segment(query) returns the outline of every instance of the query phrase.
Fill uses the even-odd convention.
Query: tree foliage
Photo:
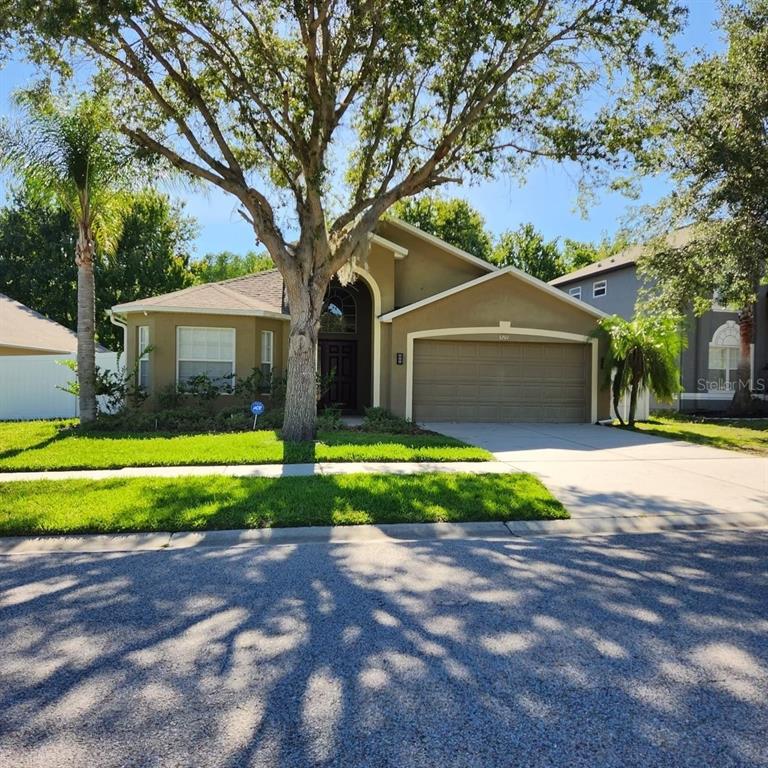
[[[671,402],[674,395],[682,390],[679,364],[685,338],[681,332],[679,315],[671,313],[661,313],[654,315],[639,315],[629,321],[617,315],[601,318],[596,336],[606,339],[607,351],[603,364],[603,386],[611,388],[614,411],[620,422],[624,424],[619,408],[620,399],[629,391],[630,396],[628,422],[630,426],[634,426],[638,394],[641,388],[646,388],[662,402]]]
[[[768,116],[768,1],[754,0],[726,10],[721,24],[729,42],[725,52],[703,57],[688,66],[681,60],[644,103],[638,119],[656,118],[638,157],[641,172],[662,171],[669,173],[674,183],[674,191],[649,213],[654,230],[662,236],[681,225],[691,225],[684,244],[661,240],[644,266],[662,279],[665,297],[688,309],[693,299],[699,312],[708,310],[715,294],[719,301],[741,308],[754,303],[758,284],[766,275],[766,253],[768,245],[768,196],[765,181],[768,176],[768,137],[765,127]]]
[[[203,4],[194,0],[82,0],[3,0],[0,35],[12,44],[23,44],[40,60],[58,60],[74,51],[92,58],[101,69],[101,84],[119,89],[120,127],[135,143],[192,176],[215,185],[237,198],[241,211],[283,275],[291,315],[285,433],[290,440],[314,436],[316,344],[324,296],[333,275],[356,259],[365,260],[369,235],[382,215],[396,202],[461,178],[483,178],[501,170],[522,173],[540,157],[575,160],[591,169],[622,152],[624,134],[613,115],[612,102],[586,112],[582,106],[597,86],[624,82],[628,68],[647,70],[657,59],[650,38],[675,32],[682,12],[676,0],[495,0],[491,2],[444,0],[212,0]]]
[[[557,240],[546,241],[542,235],[536,231],[531,223],[521,225],[516,231],[508,231],[503,233],[493,252],[493,260],[499,267],[513,266],[546,282],[558,277],[564,272]]]
[[[397,217],[477,257],[490,261],[492,256],[492,239],[485,227],[485,222],[481,214],[462,198],[442,198],[435,195],[423,195],[416,198],[401,200],[393,206],[392,213]]]
[[[754,307],[760,283],[765,280],[768,251],[768,196],[765,185],[768,172],[768,4],[765,0],[750,0],[725,6],[720,25],[728,42],[724,52],[699,56],[691,62],[682,59],[665,73],[645,99],[639,99],[630,105],[639,138],[638,169],[641,174],[665,172],[673,180],[674,191],[648,212],[646,225],[657,234],[656,243],[640,266],[662,290],[655,303],[702,313],[710,308],[714,299],[739,311],[742,341],[739,381],[732,406],[736,412],[750,408],[750,345],[753,335]],[[687,236],[682,244],[666,234],[687,224]]]
[[[561,266],[564,274],[584,267],[601,260],[607,259],[619,253],[632,245],[633,241],[629,233],[621,229],[614,238],[604,237],[597,244],[588,242],[565,238],[561,247]]]
[[[501,235],[493,251],[492,260],[499,266],[513,266],[546,282],[620,252],[631,244],[625,232],[620,232],[615,239],[604,238],[600,243],[594,244],[565,238],[561,246],[559,239],[547,240],[529,223],[521,225],[517,230],[508,230]]]
[[[115,128],[109,102],[101,96],[88,94],[55,96],[46,82],[39,87],[18,93],[15,99],[24,112],[23,123],[0,123],[0,167],[9,169],[38,195],[52,199],[72,216],[77,234],[74,250],[77,269],[77,364],[79,379],[79,414],[81,423],[95,420],[97,413],[96,390],[95,336],[96,331],[94,270],[96,249],[100,248],[105,252],[113,251],[120,232],[127,199],[125,193],[132,176],[129,165],[135,154],[123,137]]]
[[[24,183],[30,195],[36,195],[41,199],[55,200],[59,208],[67,211],[75,225],[75,232],[79,222],[88,222],[93,243],[104,251],[114,250],[122,225],[122,216],[126,209],[127,189],[125,174],[133,153],[122,136],[115,131],[108,103],[104,99],[87,95],[56,97],[44,83],[37,87],[15,94],[15,100],[24,117],[17,121],[4,120],[0,125],[0,166],[9,170]]]
[[[165,196],[149,191],[131,195],[121,231],[112,253],[96,252],[96,328],[98,342],[111,349],[119,349],[123,342],[120,330],[110,323],[106,311],[115,304],[180,289],[193,283],[194,275],[189,267],[190,249],[195,230],[194,222]],[[21,188],[7,206],[0,210],[0,284],[9,295],[50,318],[74,330],[77,324],[77,270],[74,255],[76,229],[71,213],[61,208],[52,199],[45,200]]]
[[[206,283],[230,279],[274,268],[274,263],[267,253],[251,251],[243,255],[228,251],[221,251],[216,253],[210,253],[198,260],[193,261],[190,266],[195,276],[195,282]]]
[[[515,230],[506,230],[497,240],[485,227],[485,221],[481,214],[465,200],[457,197],[445,198],[433,194],[400,201],[391,210],[395,216],[468,252],[502,267],[514,266],[546,282],[567,273],[619,252],[631,244],[628,234],[622,230],[614,239],[605,238],[596,244],[564,238],[561,245],[559,238],[547,241],[531,222],[523,224]]]

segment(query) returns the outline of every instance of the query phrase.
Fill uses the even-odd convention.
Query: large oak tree
[[[596,101],[596,86],[654,59],[649,40],[673,30],[681,13],[674,0],[210,0],[81,0],[1,0],[8,42],[25,45],[39,60],[70,51],[61,42],[93,58],[120,94],[122,130],[138,145],[166,159],[178,169],[230,193],[283,275],[291,315],[284,437],[301,440],[314,435],[316,345],[324,296],[332,276],[355,260],[365,260],[369,236],[382,215],[399,200],[456,180],[506,170],[519,173],[540,156],[598,163],[621,148],[619,127]]]

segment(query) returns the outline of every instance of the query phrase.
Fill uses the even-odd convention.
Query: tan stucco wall
[[[380,373],[381,377],[380,392],[380,406],[386,408],[391,409],[391,393],[390,389],[392,368],[396,365],[395,357],[392,353],[391,344],[391,337],[392,325],[388,323],[381,323],[381,358]]]
[[[456,286],[485,274],[486,270],[445,252],[439,248],[386,222],[382,222],[377,231],[383,237],[409,249],[408,255],[403,258],[396,258],[391,250],[377,243],[372,244],[369,251],[366,269],[377,284],[381,297],[381,314],[385,313]],[[391,325],[380,323],[380,406],[390,409],[391,370],[396,364],[390,341]]]
[[[405,414],[407,356],[407,335],[411,332],[444,328],[479,327],[498,327],[501,322],[508,322],[512,328],[520,327],[587,335],[596,327],[596,318],[580,309],[558,299],[510,274],[505,274],[395,318],[391,324],[389,407],[400,416]],[[598,391],[598,418],[607,418],[609,401],[608,393]],[[397,352],[405,356],[405,364],[400,366],[394,364]],[[499,328],[499,335],[512,340],[519,339]],[[499,336],[485,336],[486,340],[499,340]]]
[[[244,377],[261,364],[261,330],[270,330],[274,332],[273,369],[282,373],[285,369],[287,357],[287,338],[288,324],[283,321],[261,317],[188,313],[135,313],[127,317],[127,341],[126,360],[129,370],[134,367],[136,359],[138,326],[147,325],[149,329],[149,342],[152,349],[150,356],[150,396],[155,395],[165,387],[176,382],[176,330],[178,326],[235,328],[235,372],[238,377]]]
[[[374,243],[370,246],[367,262],[366,269],[374,279],[379,289],[381,296],[381,314],[395,309],[395,259],[392,251]]]
[[[407,248],[409,252],[407,256],[394,262],[395,287],[394,308],[400,308],[461,284],[488,273],[486,269],[468,262],[437,247],[419,237],[406,232],[390,223],[382,222],[379,231],[382,236]]]

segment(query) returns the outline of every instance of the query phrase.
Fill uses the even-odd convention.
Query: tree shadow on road
[[[735,533],[577,538],[352,545],[315,544],[128,554],[9,557],[0,561],[0,765],[193,766],[558,766],[639,766],[766,765],[768,658],[766,535]]]

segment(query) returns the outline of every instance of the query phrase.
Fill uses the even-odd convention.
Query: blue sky
[[[584,216],[577,208],[577,180],[572,171],[553,163],[532,169],[522,186],[517,180],[502,177],[479,185],[445,188],[444,193],[464,197],[482,213],[490,230],[496,234],[529,221],[548,238],[565,237],[581,240],[597,240],[615,233],[630,210],[636,203],[619,194],[602,192]],[[200,229],[195,244],[195,255],[201,256],[208,252],[223,250],[243,252],[256,248],[252,230],[236,213],[233,199],[212,188],[190,192],[173,191],[173,196],[184,200],[187,212],[197,220]],[[716,0],[689,0],[690,13],[687,27],[678,42],[682,48],[702,47],[710,49],[718,46],[718,37],[712,26],[718,15]],[[27,84],[33,73],[32,68],[21,62],[11,62],[0,74],[0,114],[8,114],[11,110],[10,95],[14,90]],[[663,179],[650,179],[644,185],[640,202],[653,202],[664,194],[666,185]],[[7,180],[4,176],[0,196],[0,203],[4,198]]]

